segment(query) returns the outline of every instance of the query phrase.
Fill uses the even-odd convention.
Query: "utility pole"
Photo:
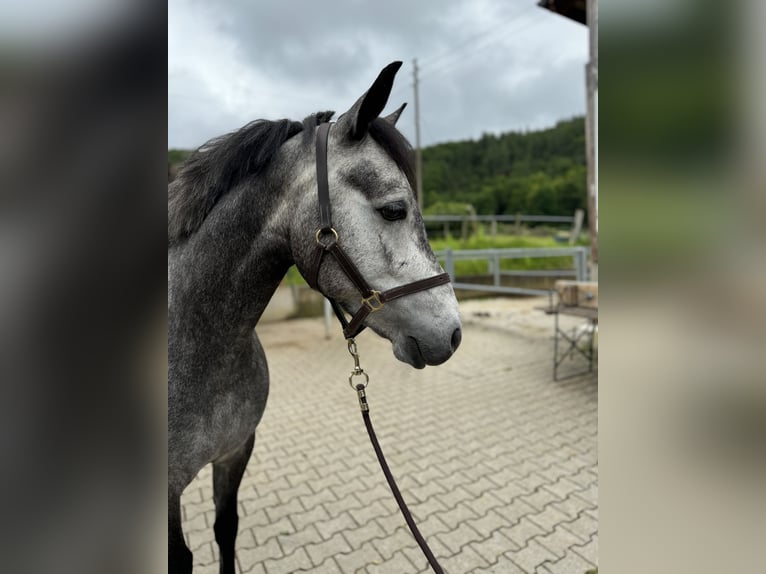
[[[415,131],[416,147],[415,151],[416,157],[416,194],[419,208],[422,214],[424,205],[423,199],[421,147],[420,140],[420,124],[419,101],[419,86],[417,58],[413,59],[414,93],[415,127]]]

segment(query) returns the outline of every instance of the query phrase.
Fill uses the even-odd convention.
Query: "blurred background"
[[[163,257],[164,185],[184,152],[256,118],[299,118],[321,109],[346,109],[386,62],[404,60],[390,104],[410,103],[399,125],[421,152],[423,208],[458,215],[586,215],[580,237],[569,223],[537,235],[542,224],[525,225],[521,238],[556,242],[558,232],[591,248],[591,274],[600,281],[600,566],[601,572],[757,572],[763,568],[766,460],[765,293],[766,79],[762,1],[605,2],[595,23],[560,14],[566,4],[584,10],[585,2],[524,2],[320,3],[170,2],[168,7],[117,1],[9,2],[0,8],[0,448],[2,456],[0,550],[6,571],[144,571],[164,569],[164,318]],[[432,224],[431,234],[462,242],[492,239],[491,221],[464,231],[461,219],[445,232],[443,221]]]
[[[599,400],[601,563],[604,572],[683,572],[756,571],[764,567],[758,541],[766,529],[764,484],[766,456],[766,400],[764,302],[766,271],[764,249],[766,172],[761,158],[766,150],[764,40],[758,29],[766,21],[763,2],[676,2],[605,2],[600,14],[601,90],[600,171],[602,315],[601,384]]]

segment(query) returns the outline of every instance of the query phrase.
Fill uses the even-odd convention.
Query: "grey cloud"
[[[342,113],[370,84],[380,69],[394,59],[406,62],[399,74],[387,109],[393,109],[406,100],[412,105],[412,57],[419,59],[423,79],[421,93],[422,145],[479,136],[482,132],[495,132],[554,124],[556,120],[584,113],[584,66],[587,56],[587,29],[535,6],[534,0],[509,3],[500,0],[394,1],[376,4],[351,0],[255,3],[237,0],[227,3],[215,13],[218,32],[234,42],[243,63],[268,85],[251,86],[253,92],[269,98],[269,114],[297,119],[318,109],[333,109]],[[173,127],[181,122],[170,120],[169,140],[170,145],[199,145],[200,140],[190,141],[198,123],[200,136],[231,117],[223,118],[213,110],[204,118],[179,99],[177,113],[186,113],[189,121],[180,132]],[[413,109],[410,105],[398,125],[409,139],[414,139]],[[267,112],[254,109],[240,123],[266,116]],[[203,4],[191,4],[183,9],[194,10]]]

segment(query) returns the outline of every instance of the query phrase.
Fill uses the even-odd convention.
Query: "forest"
[[[422,149],[424,202],[425,214],[465,214],[469,205],[478,214],[572,215],[577,208],[587,211],[584,117],[580,117],[560,121],[554,126],[543,130],[483,135],[480,139],[437,144]],[[169,171],[173,174],[175,166],[189,155],[187,150],[170,149],[168,153]]]
[[[511,132],[499,135],[485,134],[480,139],[439,144],[422,149],[423,183],[425,213],[430,214],[465,214],[467,203],[474,207],[476,214],[497,214],[572,215],[577,208],[587,211],[584,117],[577,118],[561,121],[551,128],[527,132]]]

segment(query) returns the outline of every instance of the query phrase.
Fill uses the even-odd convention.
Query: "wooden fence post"
[[[569,245],[574,245],[578,238],[581,232],[584,216],[584,211],[581,209],[577,209],[575,212],[573,226],[570,233]]]

